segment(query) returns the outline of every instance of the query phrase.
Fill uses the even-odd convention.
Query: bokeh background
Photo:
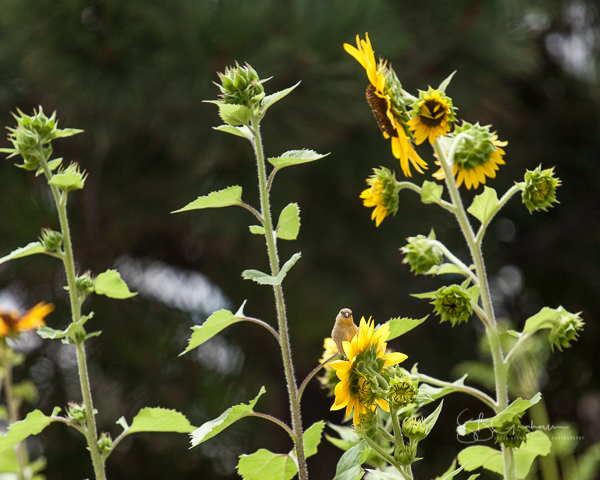
[[[253,219],[243,208],[169,214],[197,197],[230,185],[242,185],[246,202],[257,204],[256,173],[251,151],[243,140],[210,129],[220,123],[216,107],[201,101],[217,98],[216,73],[237,61],[254,65],[270,93],[303,81],[293,93],[270,110],[262,128],[268,156],[291,149],[310,148],[329,155],[325,160],[280,172],[271,194],[276,212],[293,200],[301,205],[302,227],[297,242],[279,242],[282,259],[300,250],[303,255],[286,280],[285,287],[296,370],[300,381],[316,364],[337,313],[343,306],[382,322],[399,315],[420,318],[430,313],[430,305],[409,295],[438,288],[446,280],[412,276],[398,251],[408,236],[428,233],[430,228],[466,262],[468,255],[455,221],[444,210],[424,205],[412,192],[402,192],[400,210],[377,229],[358,197],[372,168],[382,165],[401,173],[365,102],[366,75],[341,46],[368,30],[377,54],[389,59],[408,91],[436,86],[452,71],[458,71],[448,90],[461,119],[493,125],[502,140],[508,140],[506,164],[489,184],[502,193],[536,165],[553,166],[564,184],[557,195],[561,203],[547,213],[529,214],[517,196],[504,208],[487,235],[485,250],[497,314],[517,327],[544,305],[583,312],[586,329],[574,347],[553,355],[539,379],[551,423],[571,422],[583,437],[574,450],[578,455],[600,439],[599,339],[600,242],[600,86],[598,74],[599,16],[596,2],[536,0],[363,1],[359,0],[38,0],[2,0],[0,18],[0,124],[12,127],[11,111],[57,110],[61,125],[85,129],[85,134],[55,142],[55,155],[78,162],[89,174],[85,190],[72,195],[70,214],[78,271],[118,268],[138,297],[123,302],[94,296],[83,307],[96,313],[89,326],[104,332],[87,347],[100,431],[120,433],[115,421],[123,414],[129,421],[142,406],[177,408],[196,426],[215,417],[231,405],[253,398],[262,384],[268,389],[257,407],[286,420],[289,416],[279,350],[271,337],[252,323],[234,325],[193,353],[180,357],[193,326],[221,307],[236,308],[247,298],[246,313],[276,323],[271,289],[241,279],[244,268],[268,269],[263,239],[248,232]],[[233,479],[238,455],[263,448],[287,452],[292,444],[276,426],[247,418],[200,447],[189,450],[185,434],[140,434],[125,440],[106,463],[109,479]],[[42,227],[58,227],[50,196],[42,180],[3,161],[0,167],[0,256],[37,239]],[[457,379],[455,364],[479,359],[476,346],[482,333],[474,321],[454,328],[433,318],[392,344],[425,372],[444,379]],[[53,328],[67,325],[69,313],[61,265],[49,257],[37,256],[0,266],[0,305],[25,309],[42,300],[58,306],[48,321]],[[17,346],[29,355],[15,375],[35,381],[40,395],[34,407],[46,412],[80,398],[73,348],[56,341],[41,341],[32,333]],[[46,455],[48,479],[85,479],[93,474],[82,437],[54,424],[28,444],[34,455]],[[462,395],[448,396],[442,416],[431,437],[421,444],[423,461],[415,466],[416,478],[432,478],[444,471],[461,448],[454,435],[457,415],[467,406],[475,416],[480,406]],[[321,419],[341,423],[342,413],[328,411],[331,401],[313,380],[303,396],[304,425]],[[308,461],[312,479],[332,479],[341,452],[324,440],[319,454]],[[430,160],[428,145],[417,150]],[[476,192],[462,192],[467,203]]]

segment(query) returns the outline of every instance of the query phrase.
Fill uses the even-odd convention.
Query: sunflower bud
[[[522,198],[523,202],[531,213],[540,210],[547,211],[547,208],[552,207],[551,203],[558,203],[555,197],[556,188],[561,185],[560,179],[554,177],[554,167],[547,169],[541,171],[541,165],[534,170],[525,172],[525,182],[518,184],[522,191]]]
[[[94,291],[94,279],[93,279],[90,271],[86,271],[83,275],[78,276],[76,280],[76,284],[77,292],[81,295],[88,295]]]
[[[400,377],[396,376],[390,380],[387,395],[387,401],[397,408],[401,408],[406,406],[415,400],[418,392],[417,388],[413,384],[407,374]]]
[[[433,229],[429,236],[419,235],[415,237],[409,237],[407,245],[400,249],[405,256],[403,263],[408,263],[411,267],[411,272],[418,274],[426,274],[432,267],[443,263],[443,255],[441,249],[431,241],[436,239]]]
[[[364,207],[375,207],[372,213],[371,219],[375,220],[377,228],[385,217],[391,214],[396,214],[399,202],[398,193],[401,188],[395,177],[395,174],[385,167],[373,168],[374,174],[365,181],[371,186],[362,192],[360,196],[363,200]]]
[[[427,427],[424,421],[420,418],[412,416],[405,418],[402,425],[402,433],[412,441],[418,442],[424,439],[427,435]]]
[[[552,350],[556,347],[560,352],[564,348],[570,347],[570,342],[576,340],[579,335],[579,331],[583,329],[584,322],[582,320],[579,313],[573,314],[560,307],[556,310],[559,314],[558,320],[554,323],[549,335],[549,339]]]
[[[83,189],[87,174],[81,171],[79,165],[76,163],[71,163],[68,167],[64,168],[61,167],[56,174],[52,176],[51,180],[49,181],[49,185],[53,185],[64,191],[65,193],[74,190]]]
[[[48,228],[44,228],[41,233],[41,243],[44,248],[47,252],[54,252],[60,249],[62,245],[63,240],[63,236],[60,232],[54,231]]]
[[[526,435],[529,433],[528,429],[524,426],[522,424],[516,415],[513,420],[504,423],[501,427],[496,429],[496,436],[495,443],[504,445],[511,448],[519,448],[527,439]]]
[[[373,439],[377,434],[377,425],[378,421],[377,418],[376,411],[369,408],[367,408],[365,412],[360,414],[360,423],[355,426],[356,433],[364,438],[365,436]]]
[[[441,318],[440,323],[449,320],[454,327],[458,323],[467,321],[472,312],[471,300],[467,292],[460,285],[450,285],[452,286],[442,287],[434,293],[434,299],[432,303],[435,311]]]
[[[71,402],[68,404],[67,413],[67,417],[72,421],[77,424],[82,425],[85,423],[86,417],[86,410],[84,405]]]
[[[394,457],[399,464],[403,466],[408,466],[412,464],[415,460],[416,452],[412,444],[404,446],[397,446],[394,452]]]
[[[245,66],[241,66],[236,62],[236,67],[226,67],[225,73],[218,73],[222,85],[216,85],[220,88],[222,101],[227,104],[233,104],[242,105],[251,108],[263,99],[265,95],[262,84],[264,80],[261,81],[257,73],[247,62]]]
[[[113,441],[109,433],[103,432],[100,436],[97,441],[98,446],[100,451],[102,455],[109,453],[112,449],[113,445]]]

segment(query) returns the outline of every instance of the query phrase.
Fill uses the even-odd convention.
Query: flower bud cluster
[[[236,67],[227,67],[224,73],[218,73],[222,85],[217,84],[221,92],[222,101],[227,104],[232,104],[241,105],[252,108],[266,96],[262,84],[266,80],[260,80],[258,74],[247,62],[245,66],[241,66],[236,62]]]
[[[40,241],[42,245],[47,252],[55,252],[60,250],[62,245],[63,239],[62,233],[53,230],[48,228],[44,228],[41,233],[41,237]]]
[[[390,379],[387,391],[387,401],[396,408],[402,408],[415,401],[418,391],[416,382],[411,381],[409,375],[406,373],[401,373],[400,376],[396,375]]]
[[[415,237],[409,237],[405,246],[400,249],[405,256],[403,263],[408,263],[411,267],[411,271],[417,274],[426,274],[432,267],[443,263],[443,255],[441,250],[433,241],[435,237],[433,229],[429,236],[419,235]]]
[[[100,452],[103,456],[107,454],[112,450],[113,446],[113,441],[109,433],[103,432],[100,436],[97,441]]]
[[[561,185],[560,179],[554,177],[554,167],[548,169],[542,170],[540,165],[535,170],[526,172],[525,177],[525,182],[518,184],[522,191],[522,200],[530,212],[542,210],[547,212],[547,208],[552,207],[552,203],[558,203],[555,197],[557,187]]]
[[[501,427],[496,429],[496,436],[495,443],[504,445],[511,448],[518,448],[528,440],[526,436],[530,431],[524,426],[522,424],[517,416],[515,416],[512,421],[505,422]]]

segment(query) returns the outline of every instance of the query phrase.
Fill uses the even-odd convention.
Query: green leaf
[[[207,320],[201,325],[192,327],[193,332],[186,350],[179,355],[182,355],[201,345],[224,329],[233,324],[244,320],[235,316],[232,312],[225,309],[222,309],[211,314]]]
[[[366,446],[366,445],[363,441],[343,454],[338,463],[336,470],[336,474],[333,480],[360,480],[365,473],[361,467],[361,455]]]
[[[268,160],[275,168],[280,169],[289,166],[302,164],[318,160],[330,154],[321,155],[312,150],[306,149],[301,150],[293,150],[283,153],[280,157],[268,158]]]
[[[0,259],[0,264],[4,263],[10,260],[25,257],[30,255],[47,253],[41,243],[36,241],[29,244],[24,247],[19,248],[15,250],[9,254],[1,258]]]
[[[46,326],[42,326],[36,330],[37,334],[44,339],[59,339],[69,337],[75,333],[79,327],[83,326],[84,324],[94,316],[94,312],[90,312],[90,315],[82,315],[78,321],[70,324],[65,330],[56,330]]]
[[[98,294],[117,299],[123,299],[130,298],[137,295],[137,293],[132,293],[126,284],[122,279],[119,273],[115,270],[108,270],[98,275],[94,283],[94,291]]]
[[[442,409],[443,403],[443,399],[433,413],[428,416],[424,421],[424,423],[426,427],[426,435],[430,435],[429,434],[435,425],[436,422]]]
[[[406,333],[415,328],[421,324],[427,319],[429,315],[421,319],[401,318],[402,317],[393,318],[388,321],[389,329],[390,333],[387,339],[387,341],[398,337]]]
[[[318,447],[321,441],[321,436],[325,425],[325,421],[318,421],[306,430],[303,435],[305,455],[306,459],[307,458],[317,453]]]
[[[80,172],[77,167],[69,166],[65,170],[54,175],[48,183],[50,185],[56,186],[64,191],[69,191],[83,189],[86,178],[86,174],[84,172]]]
[[[242,137],[248,139],[252,139],[253,135],[248,127],[244,125],[237,127],[229,125],[221,125],[223,126],[213,127],[214,130],[220,131]]]
[[[265,235],[265,232],[264,227],[256,225],[250,225],[249,228],[250,232],[253,234]]]
[[[301,82],[299,82],[293,86],[283,90],[264,97],[261,102],[261,107],[264,113],[272,105],[286,96],[296,88]]]
[[[242,205],[241,194],[242,196],[242,187],[238,186],[231,186],[222,190],[211,193],[205,196],[202,196],[181,209],[177,210],[171,213],[177,213],[192,210],[208,208],[218,208],[237,205]]]
[[[300,213],[299,206],[295,203],[289,203],[282,211],[279,217],[277,229],[277,237],[286,240],[295,240],[298,235],[300,227]]]
[[[141,409],[139,413],[134,418],[127,434],[142,432],[164,432],[189,433],[196,428],[190,424],[187,418],[182,414],[176,411],[163,408],[154,408],[146,407]]]
[[[457,72],[456,70],[448,76],[440,85],[437,90],[440,92],[445,93],[445,91],[446,89],[453,77]]]
[[[71,128],[66,128],[64,129],[57,129],[52,133],[51,138],[52,139],[60,138],[64,138],[68,137],[84,132],[84,130]]]
[[[261,449],[250,455],[241,455],[237,467],[238,474],[246,480],[290,480],[295,476],[298,470],[294,460],[289,454],[276,454],[265,449]]]
[[[432,266],[426,273],[428,275],[456,274],[459,274],[465,276],[465,272],[457,266],[451,263],[444,263],[446,264]]]
[[[379,470],[367,469],[367,470],[371,475],[371,476],[379,479],[380,480],[405,480],[406,477],[402,476],[397,473],[393,472],[384,472]]]
[[[220,101],[206,101],[203,103],[211,103],[216,104],[219,108],[219,114],[224,122],[232,126],[247,125],[252,114],[251,110],[243,105],[227,104]]]
[[[597,442],[591,446],[582,454],[578,458],[577,464],[578,478],[580,480],[592,480],[596,479],[600,464],[600,442]]]
[[[443,186],[439,185],[434,182],[432,182],[425,180],[423,183],[421,190],[421,198],[422,202],[426,204],[431,204],[433,203],[440,204],[443,191]]]
[[[552,328],[554,322],[559,316],[558,309],[553,309],[548,307],[544,307],[536,314],[526,320],[525,325],[523,330],[523,334],[537,331],[538,330],[548,328]]]
[[[51,423],[55,420],[45,415],[40,410],[34,410],[28,414],[24,420],[10,424],[7,435],[0,435],[0,453],[12,447],[32,435],[37,435]]]
[[[477,304],[478,302],[480,291],[480,287],[476,286],[469,287],[471,288],[466,289],[466,293],[468,294],[470,298],[473,303]]]
[[[529,400],[526,400],[519,398],[513,402],[506,408],[495,416],[487,419],[479,419],[475,421],[470,421],[457,427],[457,431],[459,435],[466,435],[482,429],[489,429],[500,428],[505,423],[512,420],[516,416],[521,416],[526,410],[540,401],[541,397],[541,393],[538,392],[536,395]]]
[[[190,433],[192,448],[213,437],[238,420],[252,414],[254,406],[258,400],[266,391],[263,385],[255,398],[247,404],[242,404],[231,407],[224,412],[217,418],[205,423],[201,426]]]
[[[420,406],[425,405],[456,391],[461,391],[457,387],[464,387],[464,381],[468,375],[464,375],[464,376],[452,383],[451,386],[439,387],[435,387],[428,384],[423,381],[419,384],[417,397],[416,398],[416,403]],[[413,367],[413,373],[415,373],[415,369]]]
[[[485,186],[482,194],[476,196],[471,206],[468,208],[468,212],[477,218],[485,226],[487,225],[497,210],[499,202],[498,201],[497,192],[492,188]]]
[[[454,459],[451,465],[448,470],[441,475],[435,478],[434,480],[449,480],[455,477],[458,473],[464,469],[464,465],[463,467],[456,468],[456,459]]]
[[[267,285],[280,285],[288,272],[294,264],[298,261],[301,256],[300,251],[291,257],[281,268],[279,274],[275,277],[253,269],[243,271],[241,276],[245,279],[252,280],[260,284]]]
[[[433,292],[427,292],[419,294],[412,294],[410,295],[416,298],[425,299],[435,298],[436,291],[431,291]]]

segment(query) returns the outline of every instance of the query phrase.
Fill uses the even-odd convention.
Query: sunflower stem
[[[495,209],[491,212],[490,216],[486,223],[481,225],[476,237],[477,245],[481,245],[484,236],[486,231],[487,226],[498,212],[512,197],[516,193],[521,190],[518,185],[514,185],[504,194],[498,202],[498,204]]]
[[[455,154],[461,141],[467,135],[459,134],[452,144],[448,157],[446,156],[439,139],[435,140],[433,147],[442,167],[445,179],[455,211],[455,215],[469,247],[475,266],[476,273],[479,280],[481,299],[487,322],[483,322],[486,328],[486,334],[490,344],[494,369],[496,393],[496,414],[508,407],[508,396],[507,379],[508,367],[504,362],[503,353],[501,348],[498,328],[495,318],[485,266],[480,244],[477,240],[467,216],[452,170],[452,166]],[[517,480],[513,449],[502,447],[504,469],[505,480]]]
[[[304,447],[299,394],[296,381],[292,357],[283,291],[281,284],[273,286],[277,312],[281,349],[290,405],[292,428],[295,437],[294,441],[298,463],[299,476],[300,480],[308,480],[308,475]],[[253,144],[257,163],[261,209],[271,273],[274,277],[279,274],[280,268],[272,221],[269,194],[266,171],[262,140],[260,132],[260,116],[252,116],[251,121],[251,128],[254,138]]]
[[[392,456],[387,453],[378,445],[366,435],[362,435],[364,439],[371,449],[375,451],[382,458],[387,462],[394,466],[398,471],[404,475],[402,468],[395,460]]]
[[[90,453],[96,480],[106,480],[104,462],[97,443],[97,430],[84,345],[83,341],[75,341],[80,384],[85,409],[86,421],[85,435]],[[72,323],[79,321],[81,317],[81,303],[76,284],[76,278],[73,253],[67,214],[67,194],[62,192],[54,185],[49,185],[53,195],[58,213],[63,241],[64,254],[62,258],[67,279],[72,317]],[[39,160],[48,183],[52,178],[53,174],[48,165],[48,159],[40,144],[38,144]]]

